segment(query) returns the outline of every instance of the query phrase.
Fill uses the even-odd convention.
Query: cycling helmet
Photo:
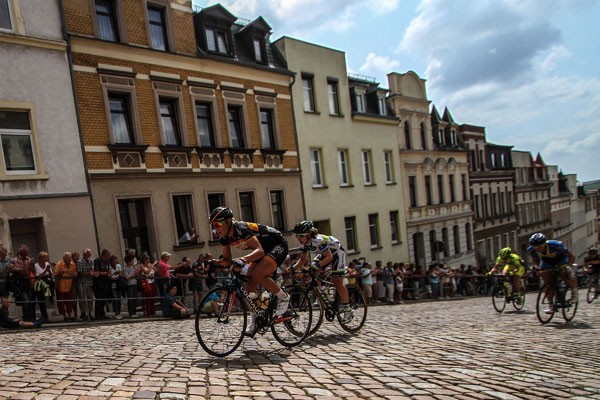
[[[537,246],[542,245],[546,243],[546,236],[542,233],[535,233],[530,237],[529,242],[531,246]]]
[[[217,221],[222,221],[233,217],[233,213],[231,209],[228,207],[219,206],[212,210],[212,211],[209,217],[209,220],[211,223]]]
[[[303,220],[305,221],[298,222],[295,226],[293,230],[294,234],[307,234],[312,232],[314,228],[314,225],[312,221],[308,220]]]
[[[594,247],[592,247],[588,249],[588,252],[591,253],[597,253],[598,251],[598,249]]]
[[[512,254],[512,251],[510,247],[505,247],[507,248],[502,248],[499,252],[498,256],[503,259],[507,258],[508,257]]]

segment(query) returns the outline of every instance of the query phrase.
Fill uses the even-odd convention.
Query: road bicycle
[[[576,313],[578,305],[577,301],[571,301],[572,295],[572,289],[566,283],[562,276],[564,271],[561,270],[568,266],[552,267],[550,282],[544,284],[541,288],[538,295],[536,311],[537,317],[541,324],[546,324],[550,322],[557,311],[561,310],[564,319],[567,323],[572,320]]]
[[[349,299],[349,305],[352,316],[350,320],[345,321],[343,317],[343,311],[340,310],[340,298],[331,279],[331,270],[322,275],[319,270],[311,269],[305,272],[309,277],[308,283],[305,284],[306,291],[313,307],[313,319],[308,336],[314,335],[322,325],[324,319],[330,322],[337,318],[340,325],[345,331],[352,333],[358,332],[364,325],[366,321],[368,308],[366,299],[360,287],[353,284],[349,284],[345,285],[348,291]]]
[[[284,346],[291,347],[298,345],[306,338],[310,330],[312,318],[312,306],[308,298],[306,290],[298,285],[285,289],[290,297],[288,311],[282,316],[276,316],[277,297],[273,296],[266,306],[261,306],[256,299],[251,298],[243,286],[247,277],[237,272],[232,272],[229,277],[207,292],[200,302],[196,311],[195,328],[197,339],[204,350],[213,356],[224,357],[235,351],[241,344],[245,335],[248,322],[249,312],[256,313],[256,333],[263,334],[270,330],[277,341]]]
[[[599,277],[600,277],[597,273],[596,275],[590,277],[589,287],[587,293],[587,301],[590,305],[597,297],[600,292],[598,285],[599,287]]]
[[[508,303],[512,303],[514,308],[519,311],[524,307],[525,301],[525,294],[524,283],[521,279],[520,291],[516,292],[511,289],[510,277],[502,274],[495,274],[495,283],[492,289],[492,301],[494,308],[497,312],[502,313]]]

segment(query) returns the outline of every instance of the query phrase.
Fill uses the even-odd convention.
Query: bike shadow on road
[[[506,310],[508,311],[504,311],[503,314],[512,315],[531,315],[535,314],[535,311],[529,310]]]
[[[593,325],[583,322],[567,322],[555,321],[557,322],[552,322],[547,324],[547,326],[557,329],[577,330],[582,329],[593,329]]]
[[[332,333],[324,335],[325,334],[317,333],[316,334],[307,338],[304,342],[312,345],[321,344],[327,345],[331,344],[346,343],[350,339],[355,336],[355,334],[345,333],[340,334],[338,333]]]
[[[237,351],[231,355],[221,358],[210,356],[198,359],[194,363],[196,367],[203,368],[226,368],[229,370],[246,370],[260,367],[261,365],[286,364],[291,353],[291,349],[284,348],[275,350],[264,351],[251,349]]]

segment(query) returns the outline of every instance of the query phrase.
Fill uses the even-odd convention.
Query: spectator
[[[70,321],[75,321],[77,313],[76,301],[73,296],[72,288],[75,284],[74,280],[77,276],[77,268],[72,259],[72,254],[69,252],[65,252],[61,261],[56,264],[54,275],[56,279],[56,293],[58,310],[60,315],[62,315],[65,322]]]
[[[199,304],[199,300],[200,300],[205,290],[206,266],[206,258],[204,254],[200,253],[196,261],[192,265],[192,279],[189,280],[189,288],[192,293],[193,299],[193,305],[195,311]]]
[[[111,253],[108,249],[103,249],[99,257],[94,260],[94,272],[93,287],[94,295],[96,299],[95,304],[95,319],[98,320],[107,319],[106,312],[106,307],[108,300],[111,296],[111,290],[110,281],[108,276],[110,267],[110,261]]]
[[[382,263],[381,261],[377,260],[375,266],[372,270],[371,274],[372,276],[372,282],[373,302],[377,302],[381,301],[384,294],[385,288],[383,280],[383,276]]]
[[[356,265],[355,261],[351,261],[348,266],[347,272],[348,284],[352,285],[356,285],[357,283],[357,276]]]
[[[43,319],[36,320],[35,322],[31,322],[21,321],[19,319],[10,317],[9,314],[9,309],[11,301],[9,296],[1,296],[0,319],[0,327],[9,329],[24,328],[37,328],[41,327],[44,322]]]
[[[388,304],[394,304],[395,280],[396,273],[393,267],[393,263],[389,260],[383,270],[383,282],[385,285],[386,291],[385,291]]]
[[[170,283],[167,288],[168,288],[164,298],[162,300],[162,312],[164,317],[169,317],[175,319],[181,319],[190,317],[190,312],[183,303],[176,298],[177,290],[177,283]]]
[[[125,265],[123,268],[123,275],[126,282],[126,287],[127,305],[128,313],[130,318],[136,318],[137,316],[136,310],[137,304],[137,290],[138,284],[137,279],[138,271],[134,263],[135,256],[128,252],[124,259]]]
[[[78,281],[77,290],[78,288],[79,307],[81,311],[81,320],[87,321],[91,321],[93,318],[92,314],[94,297],[93,285],[94,269],[94,262],[91,256],[91,250],[86,248],[83,252],[83,258],[77,262]]]
[[[398,263],[395,269],[395,302],[400,304],[404,303],[403,299],[403,295],[404,283],[405,278],[404,278],[407,267],[404,263]]]
[[[45,321],[49,321],[45,300],[46,302],[46,297],[51,297],[53,294],[52,290],[54,285],[52,278],[53,273],[51,264],[48,262],[49,256],[47,252],[41,251],[38,255],[38,261],[34,266],[34,285],[33,290],[35,301],[33,311],[35,315],[35,304],[39,306],[41,318]]]
[[[123,287],[122,283],[124,280],[123,274],[123,270],[122,266],[118,263],[118,256],[112,255],[109,260],[110,264],[108,275],[110,283],[111,293],[111,302],[114,314],[115,314],[115,319],[119,320],[123,318],[120,314],[121,310],[121,301],[122,287]]]
[[[160,260],[158,263],[157,276],[157,283],[159,294],[161,298],[165,296],[170,279],[171,275],[171,267],[169,264],[171,253],[165,251],[161,253]]]
[[[12,258],[8,256],[8,251],[1,242],[0,245],[0,297],[9,295],[8,287],[8,283],[7,283],[9,275],[10,268],[13,263]]]
[[[416,265],[413,272],[411,277],[412,281],[412,285],[413,297],[416,300],[420,298],[420,289],[424,280],[425,276],[425,272],[423,266],[419,265]]]
[[[362,288],[368,303],[374,303],[372,287],[373,283],[371,265],[367,262],[363,262],[361,270],[361,286]]]
[[[11,286],[16,300],[16,304],[22,306],[22,317],[25,322],[33,322],[35,319],[35,308],[32,287],[30,283],[30,274],[33,270],[33,261],[29,256],[29,248],[25,245],[21,245],[18,250],[17,255],[13,260],[11,268],[10,266],[13,277]]]
[[[178,292],[183,303],[186,303],[185,299],[186,297],[186,283],[193,277],[191,263],[191,259],[188,257],[183,257],[181,262],[176,265],[174,271],[174,278],[171,279],[177,284]]]
[[[198,239],[198,237],[196,231],[194,227],[190,227],[188,231],[181,236],[178,241],[179,241],[179,245],[188,245],[192,244],[197,243]]]
[[[141,257],[141,263],[139,271],[139,274],[141,278],[142,291],[145,299],[143,303],[144,307],[145,316],[155,316],[155,310],[154,297],[156,296],[155,273],[155,267],[156,263],[150,263],[150,256],[144,253]]]

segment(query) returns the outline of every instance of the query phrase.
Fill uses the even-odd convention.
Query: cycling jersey
[[[500,257],[497,258],[496,263],[499,264],[504,264],[505,266],[502,273],[507,273],[511,276],[516,275],[514,276],[522,277],[525,271],[525,267],[523,266],[521,258],[516,254],[509,254],[511,255],[504,259]]]
[[[335,275],[343,275],[345,272],[345,251],[338,239],[332,236],[318,234],[314,237],[310,236],[311,241],[305,245],[301,247],[301,250],[306,253],[310,251],[316,252],[318,256],[321,255],[328,250],[333,254],[333,260],[328,264],[321,267],[326,267],[331,266]]]
[[[226,236],[219,239],[222,246],[232,246],[242,250],[248,249],[247,241],[253,237],[256,237],[260,243],[265,253],[265,256],[268,256],[276,262],[275,266],[279,266],[286,258],[288,251],[288,246],[287,242],[283,237],[280,231],[268,226],[251,222],[237,221],[233,220],[231,229],[234,236]],[[256,260],[252,263],[256,263],[261,260]]]
[[[592,271],[591,273],[595,275],[600,273],[600,256],[596,255],[594,257],[590,256],[586,256],[584,259],[584,264],[592,267]]]
[[[554,240],[547,240],[543,250],[539,251],[535,250],[533,246],[529,246],[527,250],[533,259],[540,259],[540,269],[547,269],[558,266],[567,265],[569,264],[569,258],[568,254],[569,250],[567,248],[562,242]]]

